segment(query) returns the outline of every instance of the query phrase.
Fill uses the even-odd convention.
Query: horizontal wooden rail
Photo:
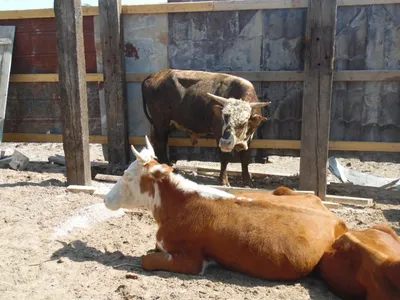
[[[308,0],[255,0],[251,1],[226,1],[216,2],[212,1],[192,2],[169,3],[157,4],[133,5],[122,5],[122,14],[158,14],[173,13],[196,12],[236,11],[241,10],[279,9],[304,8],[308,6]],[[22,10],[0,11],[0,20],[43,18],[54,18],[54,11],[52,7],[47,9]],[[400,0],[338,0],[338,6],[347,6],[376,5],[400,3]],[[83,16],[94,16],[98,15],[98,7],[90,6],[82,6]]]
[[[368,82],[391,81],[400,81],[400,70],[359,70],[357,71],[336,71],[334,74],[334,81],[339,82]],[[221,72],[244,78],[254,82],[297,82],[304,81],[304,73],[295,71],[270,71],[248,72]],[[42,82],[58,82],[58,74],[54,73],[55,74],[10,74],[10,82],[17,83]],[[141,82],[151,73],[126,73],[126,82]],[[99,73],[88,73],[86,78],[87,82],[102,82],[104,79],[103,74]]]
[[[56,73],[52,73],[48,74],[10,74],[10,82],[17,83],[28,83],[49,82],[58,82],[59,80],[59,75]],[[86,81],[89,82],[100,82],[104,81],[104,78],[102,73],[90,73],[86,74]]]
[[[244,78],[250,81],[273,81],[277,82],[281,81],[286,82],[284,81],[289,81],[293,82],[298,81],[304,81],[304,73],[297,71],[245,71],[229,72],[222,71],[217,73],[223,73],[232,75]],[[126,78],[127,82],[140,82],[144,80],[151,73],[127,73]]]
[[[23,19],[47,18],[53,18],[55,17],[53,8],[49,8],[45,9],[40,9],[20,10],[0,11],[0,20]],[[98,15],[98,7],[90,6],[83,6],[82,8],[82,12],[83,16],[94,16]]]
[[[329,150],[342,151],[354,151],[377,152],[400,152],[400,143],[374,142],[333,141],[329,141]],[[3,142],[15,142],[50,143],[62,143],[62,135],[52,134],[36,134],[14,133],[5,133],[3,137]],[[300,149],[300,140],[253,140],[251,148],[268,149]],[[193,147],[189,138],[169,138],[169,145],[177,147]],[[212,147],[216,147],[216,143],[214,139],[199,139],[199,143],[194,147],[204,147],[208,148]],[[89,136],[89,142],[95,144],[107,144],[107,136]],[[129,140],[130,144],[137,145],[145,145],[145,141],[144,137],[130,137]]]

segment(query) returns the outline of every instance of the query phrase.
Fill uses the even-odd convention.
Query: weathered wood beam
[[[110,164],[124,167],[129,161],[128,127],[125,74],[123,48],[124,50],[121,21],[121,4],[120,0],[99,0],[100,28],[100,32],[102,44],[103,72],[104,72],[104,96],[106,105],[107,117],[108,147],[108,160]]]
[[[327,164],[329,141],[330,118],[333,78],[333,68],[336,25],[337,13],[337,0],[309,0],[306,32],[305,67],[305,77],[303,99],[301,144],[300,177],[300,189],[309,190],[313,190],[321,199],[325,200],[327,180]]]
[[[54,0],[54,9],[56,20],[56,29],[60,87],[60,106],[62,114],[63,144],[66,160],[67,182],[71,185],[91,185],[91,175],[89,153],[88,107],[87,98],[87,92],[85,78],[86,74],[83,37],[83,32],[81,0]]]

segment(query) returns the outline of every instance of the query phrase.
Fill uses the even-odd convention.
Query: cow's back
[[[142,83],[142,93],[145,112],[147,107],[153,119],[158,118],[172,120],[184,127],[195,132],[204,134],[210,133],[213,116],[213,105],[219,104],[206,94],[209,93],[227,98],[234,98],[249,102],[259,102],[253,86],[250,82],[242,78],[222,73],[215,73],[200,71],[166,69],[148,76]],[[254,112],[261,114],[261,108],[255,108]]]
[[[316,267],[323,254],[334,241],[336,237],[347,231],[345,223],[339,218],[323,207],[308,207],[304,204],[296,205],[292,200],[286,201],[284,196],[279,199],[269,200],[266,194],[265,199],[252,201],[240,200],[230,202],[230,200],[212,201],[207,200],[188,209],[197,211],[196,218],[196,224],[206,224],[200,237],[201,245],[208,257],[215,260],[228,268],[232,268],[253,276],[270,280],[288,280],[297,279],[307,275]],[[193,234],[189,224],[185,230],[188,235]],[[189,236],[185,237],[190,240]]]
[[[338,295],[346,299],[400,299],[400,242],[396,233],[390,228],[384,225],[378,225],[362,231],[352,230],[338,238],[332,246],[324,255],[321,260],[319,267],[321,275],[331,289]]]

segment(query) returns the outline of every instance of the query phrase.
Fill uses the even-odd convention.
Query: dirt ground
[[[27,169],[21,172],[0,168],[0,299],[202,299],[337,299],[316,276],[293,282],[269,282],[256,279],[215,266],[208,269],[204,276],[187,276],[163,272],[145,272],[140,268],[141,256],[154,247],[156,226],[150,214],[143,210],[111,212],[105,209],[101,198],[81,193],[77,194],[66,192],[65,167],[48,163],[48,157],[57,154],[63,155],[62,144],[28,144],[2,143],[0,147],[16,149],[29,156],[31,161]],[[329,173],[328,193],[334,194],[373,197],[376,203],[374,207],[360,208],[345,206],[334,211],[353,228],[365,228],[378,223],[388,223],[400,234],[400,192],[343,185]],[[256,180],[255,187],[271,189],[283,184],[298,188],[299,158],[272,156],[268,165],[251,165],[251,171],[274,173],[286,173],[292,176],[271,176]],[[386,163],[362,162],[356,159],[340,159],[341,163],[356,170],[387,177],[400,177],[400,165]],[[215,177],[203,176],[187,173],[187,177],[202,183],[218,184]],[[91,144],[91,161],[103,161],[101,146]],[[241,186],[240,178],[231,177],[231,185]],[[178,165],[198,166],[199,162],[178,162]],[[100,188],[113,185],[97,182],[92,183]],[[219,167],[218,163],[201,163],[202,166],[211,165]],[[236,164],[229,167],[235,169],[240,167]]]

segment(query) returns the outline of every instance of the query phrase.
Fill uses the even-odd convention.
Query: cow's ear
[[[218,116],[222,116],[222,108],[223,110],[222,106],[218,105],[213,105],[213,110],[214,114]]]
[[[253,128],[257,128],[263,121],[267,120],[267,118],[262,116],[263,115],[255,114],[254,114],[250,117],[249,122],[249,127]]]
[[[268,120],[267,118],[261,115],[257,114],[253,114],[250,119],[252,121],[260,122]]]
[[[157,181],[160,181],[167,177],[173,172],[173,168],[172,167],[165,164],[159,164],[154,166],[149,169],[149,173],[150,177]]]

